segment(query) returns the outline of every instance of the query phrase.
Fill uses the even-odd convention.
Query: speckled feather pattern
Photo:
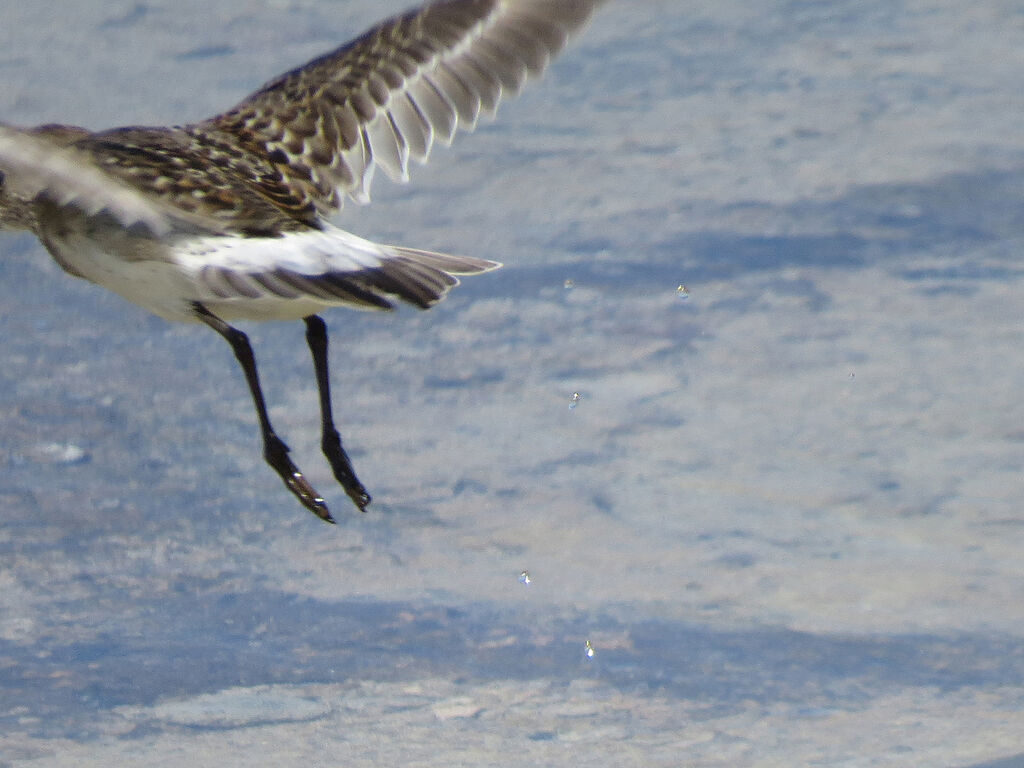
[[[340,207],[344,195],[366,202],[375,166],[380,166],[392,179],[407,179],[410,160],[425,162],[435,141],[450,144],[457,128],[471,130],[482,115],[493,115],[501,98],[517,94],[529,76],[538,76],[565,43],[569,34],[587,19],[596,4],[590,0],[463,0],[429,5],[384,23],[356,40],[270,82],[232,110],[189,129],[197,136],[220,130],[236,137],[238,144],[272,160],[307,204],[322,212]]]

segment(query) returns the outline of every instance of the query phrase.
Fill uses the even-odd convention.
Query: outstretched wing
[[[379,166],[393,179],[406,180],[410,160],[425,161],[435,141],[449,144],[458,128],[471,130],[481,115],[492,115],[501,99],[516,94],[528,78],[539,75],[566,41],[604,0],[442,0],[386,21],[354,41],[272,81],[230,111],[187,129],[213,136],[226,133],[250,151],[269,158],[306,203],[323,214],[340,207],[346,195],[365,203],[375,166]]]

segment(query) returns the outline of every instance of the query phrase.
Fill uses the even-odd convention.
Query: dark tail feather
[[[470,257],[457,256],[403,247],[385,246],[381,267],[343,276],[369,290],[394,295],[407,302],[424,309],[429,308],[444,298],[448,291],[460,282],[454,275],[473,275],[500,268],[501,264],[494,261]]]

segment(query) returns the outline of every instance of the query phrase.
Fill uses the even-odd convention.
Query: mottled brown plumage
[[[366,199],[375,164],[396,180],[407,178],[409,160],[425,161],[435,139],[450,144],[457,127],[472,130],[481,114],[493,114],[501,97],[517,94],[528,77],[538,75],[598,3],[593,0],[464,0],[432,4],[387,21],[358,39],[277,78],[227,112],[191,128],[199,135],[211,129],[234,135],[239,145],[271,159],[305,202],[324,214],[339,207],[345,194],[361,201]]]

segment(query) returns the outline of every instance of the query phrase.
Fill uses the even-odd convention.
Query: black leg
[[[197,318],[216,331],[229,342],[245,374],[256,409],[264,445],[264,459],[283,480],[287,488],[297,497],[304,506],[326,522],[335,523],[322,498],[288,457],[289,447],[275,434],[269,419],[259,381],[254,356],[246,334],[231,326],[210,312],[198,302],[194,307]]]
[[[363,512],[371,501],[371,497],[356,476],[350,461],[342,445],[340,436],[333,422],[329,381],[328,358],[328,333],[324,322],[318,315],[310,315],[304,319],[307,327],[306,337],[313,359],[319,393],[322,421],[322,450],[329,462],[336,478],[359,509]]]

